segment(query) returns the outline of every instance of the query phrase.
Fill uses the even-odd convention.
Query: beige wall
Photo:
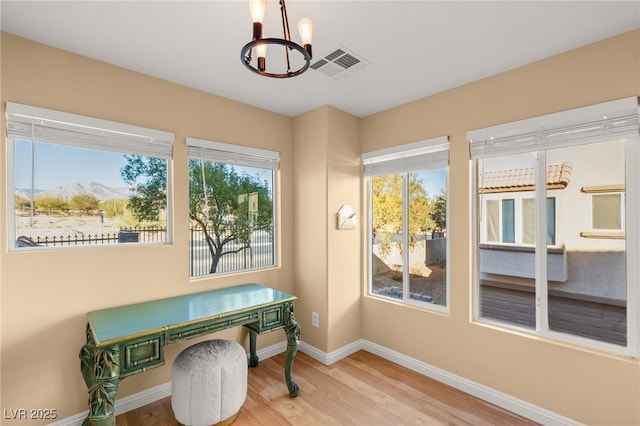
[[[330,352],[337,350],[361,337],[360,319],[361,287],[352,284],[362,282],[361,275],[362,268],[361,233],[365,224],[360,207],[362,167],[359,158],[360,149],[359,140],[359,119],[333,108],[329,108],[329,122],[328,157],[330,166],[328,170],[327,189],[327,215],[329,223],[327,228],[328,248],[328,319],[325,325],[330,330],[325,351]],[[337,230],[337,212],[345,204],[351,205],[357,215],[357,226],[355,230]]]
[[[293,147],[291,118],[244,105],[38,44],[2,33],[2,68],[1,97],[3,118],[6,101],[15,102],[175,132],[173,171],[173,244],[24,253],[7,252],[7,215],[0,213],[1,268],[2,386],[2,408],[56,408],[60,419],[87,410],[87,390],[80,374],[78,353],[84,343],[85,313],[91,310],[249,282],[257,282],[293,293],[293,233],[289,225],[293,220]],[[186,136],[280,151],[281,157],[279,212],[280,267],[265,271],[189,281],[187,152],[185,142]],[[170,381],[170,366],[162,367],[124,379],[118,395],[122,397]],[[258,337],[259,348],[283,341],[285,335],[279,332]],[[0,193],[0,211],[6,212],[6,168],[2,166],[2,183]],[[187,343],[166,346],[167,366]],[[246,332],[237,327],[223,334],[247,344]],[[2,149],[0,163],[6,164],[6,150]],[[258,136],[255,132],[256,128],[263,129]]]
[[[328,223],[327,214],[327,197],[326,192],[328,168],[327,145],[328,136],[327,121],[328,108],[323,107],[299,116],[294,121],[294,202],[294,282],[299,300],[296,304],[296,319],[306,326],[300,338],[305,342],[324,351],[327,346],[328,332],[326,325],[328,309],[328,292],[327,288],[328,272],[328,243],[326,235]],[[315,328],[311,326],[311,312],[318,312],[322,327]]]
[[[360,256],[362,223],[360,219],[356,230],[338,230],[336,215],[342,205],[349,204],[359,213],[361,190],[361,169],[359,157],[359,119],[329,106],[324,106],[296,117],[294,121],[295,229],[295,288],[299,301],[296,306],[296,317],[304,325],[302,341],[326,352],[334,351],[360,338],[361,262]],[[311,327],[311,312],[318,312],[320,319],[320,328]]]
[[[588,424],[640,425],[640,366],[638,360],[620,356],[614,356],[477,324],[471,322],[471,195],[469,154],[466,132],[470,130],[625,97],[640,95],[640,30],[629,33],[550,58],[365,118],[361,124],[361,147],[364,152],[443,135],[449,135],[451,148],[448,234],[450,238],[449,270],[450,274],[451,311],[448,316],[404,307],[368,297],[363,298],[362,315],[363,338],[555,412]]]
[[[86,390],[79,371],[78,352],[84,340],[84,312],[99,308],[255,281],[297,294],[296,317],[302,326],[302,341],[329,353],[361,337],[542,407],[589,424],[640,424],[640,368],[638,360],[610,355],[471,323],[471,234],[470,171],[466,134],[468,130],[640,94],[640,31],[635,31],[359,120],[331,107],[322,107],[292,119],[3,34],[1,58],[1,101],[17,102],[175,132],[173,181],[174,244],[161,246],[27,253],[7,253],[6,216],[0,213],[1,354],[2,408],[57,408],[62,418],[86,411]],[[451,312],[447,316],[362,296],[363,199],[359,153],[443,135],[450,135],[451,151],[449,209]],[[281,151],[280,194],[280,267],[272,270],[188,282],[187,187],[186,136]],[[169,381],[170,368],[162,367],[124,380],[119,395],[125,396]],[[336,231],[335,214],[342,204],[351,204],[359,214],[357,231]],[[278,332],[258,338],[260,347],[284,340]],[[6,211],[6,174],[0,189],[0,212]],[[225,335],[246,343],[246,333],[236,328]],[[168,365],[184,344],[167,346]],[[320,313],[320,328],[310,327],[312,311]],[[6,150],[1,150],[0,164],[6,164]],[[252,129],[263,126],[259,139]],[[258,122],[259,126],[246,126],[246,121]]]

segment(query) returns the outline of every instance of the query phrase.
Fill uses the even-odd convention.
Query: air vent
[[[352,75],[363,70],[371,64],[369,61],[343,47],[333,49],[317,61],[311,64],[310,68],[318,71],[336,80],[338,80]]]

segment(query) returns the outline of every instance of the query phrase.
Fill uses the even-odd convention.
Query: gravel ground
[[[75,215],[62,216],[60,215],[38,215],[34,217],[32,224],[30,217],[20,216],[16,216],[16,236],[22,235],[33,238],[38,237],[44,238],[93,235],[108,234],[117,234],[120,228],[116,220],[107,218],[101,219],[101,216]]]
[[[446,303],[446,265],[432,265],[416,270],[412,270],[410,274],[410,288],[412,293],[418,293],[428,295],[433,298],[432,303],[444,306]],[[375,276],[373,282],[373,290],[380,289],[386,287],[401,287],[402,285],[400,272],[390,271],[385,273]]]

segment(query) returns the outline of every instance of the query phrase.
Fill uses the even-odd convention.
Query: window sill
[[[414,309],[425,312],[440,314],[447,316],[449,315],[449,308],[446,306],[410,299],[407,300],[384,295],[368,292],[365,296],[370,299],[394,304],[394,305],[405,308]]]
[[[507,251],[512,252],[518,252],[535,253],[535,246],[516,245],[504,244],[491,244],[483,243],[479,244],[479,248],[485,250]],[[565,250],[564,246],[547,246],[547,252],[550,254],[564,254]]]
[[[480,272],[484,274],[489,274],[512,277],[518,277],[528,279],[535,279],[535,247],[531,246],[503,245],[481,244],[479,252],[480,256]],[[556,246],[557,247],[547,247],[548,259],[548,279],[557,282],[566,282],[568,279],[567,256],[565,248]]]
[[[583,238],[594,239],[614,239],[625,240],[625,231],[582,231],[579,236]]]

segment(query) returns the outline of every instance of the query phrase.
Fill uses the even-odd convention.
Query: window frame
[[[640,291],[640,269],[637,262],[629,261],[640,255],[640,219],[627,220],[640,217],[640,137],[638,133],[638,97],[631,97],[619,100],[473,131],[466,133],[470,145],[473,174],[473,200],[472,207],[473,249],[472,272],[473,279],[472,302],[472,321],[491,325],[504,329],[532,334],[558,341],[612,353],[637,357],[640,353],[640,309],[638,302]],[[583,134],[567,136],[574,142],[570,146],[618,140],[625,140],[625,179],[627,187],[624,196],[626,203],[622,214],[626,219],[626,243],[626,346],[553,330],[549,327],[549,317],[547,271],[547,256],[536,256],[536,307],[535,330],[486,318],[481,316],[479,255],[480,241],[480,194],[478,190],[479,162],[489,146],[495,156],[501,156],[508,152],[536,152],[536,200],[548,196],[545,173],[540,171],[546,169],[545,151],[561,146],[563,135],[569,135],[572,122],[574,131],[585,130]],[[536,253],[546,253],[546,203],[537,202],[536,207]],[[549,146],[539,146],[540,141],[548,142]],[[553,145],[554,141],[559,141],[560,145]],[[547,134],[550,142],[544,139]]]
[[[408,214],[410,201],[408,194],[408,182],[410,173],[431,170],[444,169],[446,182],[445,195],[447,196],[446,223],[449,224],[449,136],[443,136],[362,154],[362,159],[364,166],[364,176],[366,200],[366,218],[367,228],[365,234],[366,242],[365,273],[365,295],[381,300],[390,301],[404,305],[442,313],[450,313],[450,267],[446,267],[446,305],[444,306],[429,302],[416,300],[411,298],[408,290],[410,286],[409,250],[403,250],[403,297],[399,299],[373,293],[372,289],[373,277],[371,272],[373,265],[372,228],[373,222],[372,195],[372,176],[381,176],[395,174],[402,174],[402,198],[403,219],[402,246],[407,248],[409,235],[407,231],[409,224]],[[449,231],[447,228],[446,252],[447,261],[450,257]]]
[[[525,230],[526,226],[525,221],[525,201],[534,201],[535,197],[529,192],[523,193],[520,195],[507,198],[502,198],[497,194],[485,194],[485,202],[483,207],[485,211],[486,218],[482,224],[481,233],[485,242],[480,244],[500,244],[512,246],[525,246],[530,247],[535,244],[525,241]],[[504,201],[513,201],[514,214],[512,220],[514,231],[514,242],[504,241],[503,232],[504,226]],[[549,229],[549,222],[547,232],[552,231],[553,241],[549,243],[549,233],[547,236],[547,241],[550,246],[554,246],[557,238],[557,219],[555,216],[557,205],[557,195],[547,195],[547,209],[553,206],[553,228]],[[498,239],[490,240],[489,229],[490,217],[495,217],[497,225]],[[488,207],[491,201],[493,205],[498,207],[495,216],[493,216],[493,211]],[[532,223],[533,228],[530,233],[535,232],[535,223]],[[533,207],[535,210],[535,201]]]
[[[625,200],[624,193],[620,192],[612,192],[608,193],[599,193],[591,195],[591,202],[592,206],[591,213],[591,231],[596,232],[604,232],[608,231],[613,232],[621,232],[625,227],[625,219],[624,208],[621,207],[625,205]],[[616,219],[620,222],[619,226],[615,227],[596,226],[596,219],[605,220],[607,218],[596,218],[598,211],[597,207],[607,207],[596,204],[596,199],[601,199],[604,197],[610,197],[615,195],[617,198],[617,212],[616,210],[617,217]]]
[[[119,246],[123,244],[92,244],[80,245],[24,246],[20,247],[16,245],[15,208],[15,153],[14,148],[16,141],[24,141],[34,143],[41,143],[131,155],[147,156],[166,160],[166,240],[159,242],[128,242],[127,245],[172,244],[172,169],[174,133],[119,122],[11,102],[6,102],[7,180],[7,210],[8,227],[7,250],[13,252],[20,252],[38,250],[58,250],[84,248]]]
[[[268,169],[272,170],[272,186],[271,190],[273,243],[271,248],[273,255],[273,261],[270,265],[254,267],[223,272],[217,272],[194,276],[189,273],[189,279],[193,281],[227,275],[244,273],[269,269],[278,268],[280,264],[279,248],[279,218],[278,201],[280,153],[276,151],[195,138],[187,136],[186,143],[188,151],[187,160],[200,160],[237,166],[242,166]],[[191,255],[188,262],[192,262]]]

